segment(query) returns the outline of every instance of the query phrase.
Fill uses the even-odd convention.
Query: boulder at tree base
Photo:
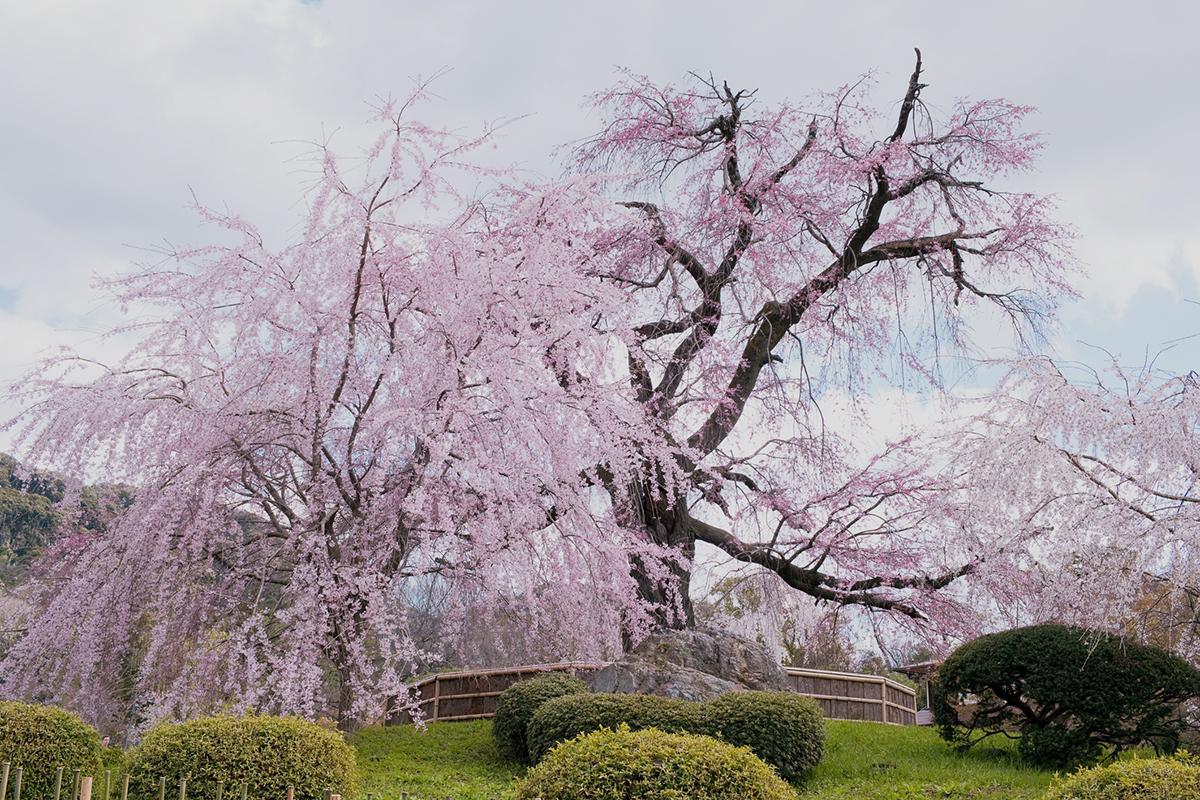
[[[623,658],[585,677],[593,692],[651,694],[670,698],[701,702],[711,700],[726,692],[753,690],[789,690],[790,686],[786,673],[762,644],[724,631],[710,630],[668,631],[648,637]]]

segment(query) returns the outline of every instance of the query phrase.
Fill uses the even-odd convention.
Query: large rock
[[[702,702],[711,700],[726,692],[747,689],[744,685],[726,680],[691,669],[673,666],[666,668],[659,664],[626,659],[608,665],[584,678],[594,693],[648,694],[683,700]]]
[[[668,631],[649,637],[620,661],[610,664],[586,678],[594,693],[641,693],[695,701],[708,701],[727,691],[762,690],[785,690],[789,688],[787,674],[762,644],[722,631],[710,630]]]

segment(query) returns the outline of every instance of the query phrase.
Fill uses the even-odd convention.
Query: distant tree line
[[[8,590],[27,581],[34,559],[62,539],[91,538],[103,534],[114,517],[133,503],[134,495],[128,487],[113,485],[85,485],[72,488],[59,476],[26,468],[10,455],[3,452],[0,456],[0,588]]]

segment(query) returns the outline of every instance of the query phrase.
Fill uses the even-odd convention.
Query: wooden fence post
[[[294,800],[294,785],[288,785],[287,790],[286,796],[286,800]]]
[[[91,800],[93,780],[92,776],[81,776],[79,783],[79,800]]]

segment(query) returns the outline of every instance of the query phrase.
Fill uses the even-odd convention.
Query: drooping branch
[[[878,610],[898,613],[916,620],[926,620],[926,615],[909,603],[872,592],[877,589],[918,589],[936,591],[973,572],[978,568],[978,564],[968,564],[937,576],[879,577],[860,580],[844,586],[833,576],[816,569],[799,567],[769,548],[743,542],[729,532],[694,518],[691,522],[691,531],[697,540],[715,546],[738,561],[759,565],[778,575],[787,585],[817,599],[844,605],[856,605]]]

